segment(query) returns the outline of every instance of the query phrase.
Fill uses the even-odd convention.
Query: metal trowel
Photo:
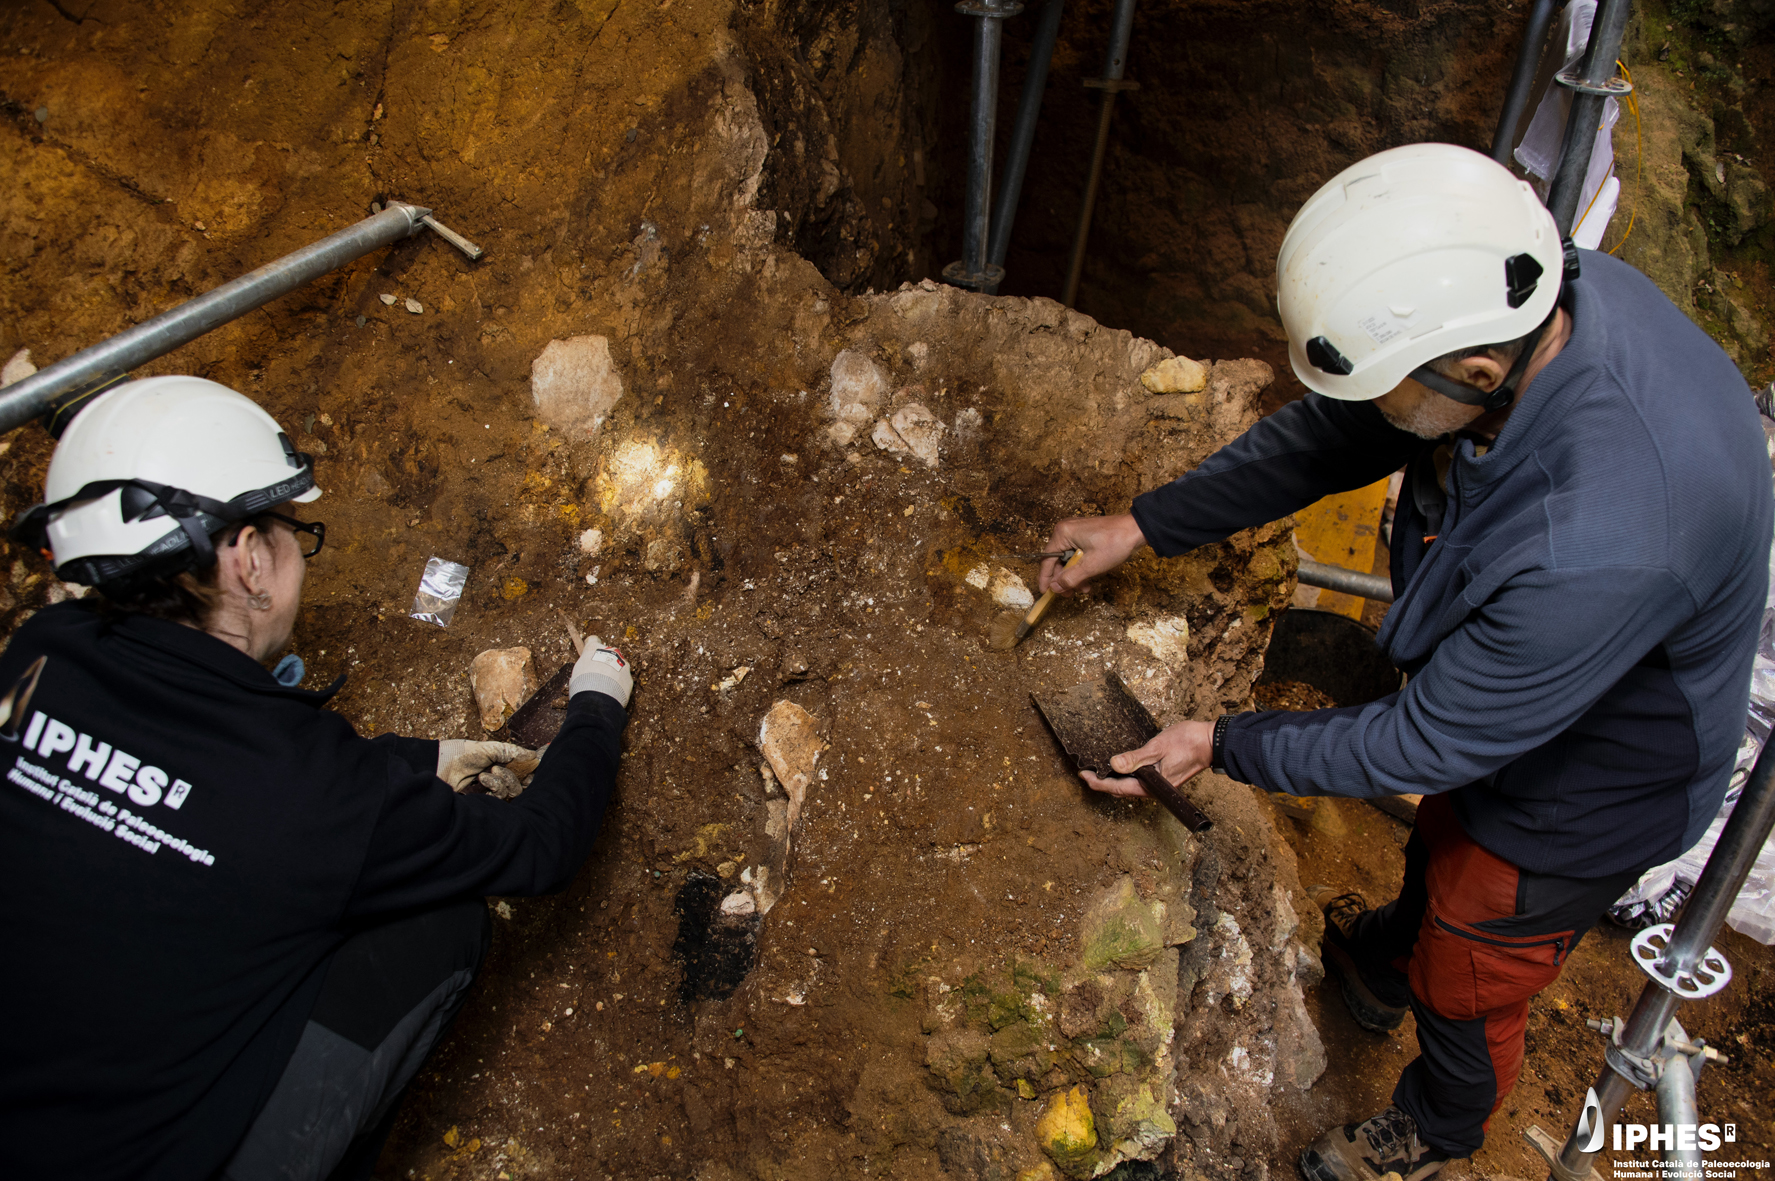
[[[539,749],[551,743],[565,720],[568,693],[574,662],[570,661],[561,667],[513,713],[506,725],[512,741],[531,749]],[[585,638],[571,618],[562,613],[576,654],[583,652]]]
[[[1052,694],[1031,693],[1032,700],[1077,770],[1090,772],[1101,777],[1123,777],[1111,768],[1110,761],[1115,754],[1138,749],[1161,730],[1149,712],[1128,690],[1113,670],[1104,676]],[[1204,832],[1212,826],[1212,821],[1184,797],[1153,765],[1141,767],[1132,776],[1191,832]]]

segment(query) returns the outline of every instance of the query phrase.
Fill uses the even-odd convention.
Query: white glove
[[[526,748],[510,743],[456,739],[440,741],[436,776],[456,791],[463,791],[477,780],[480,774],[497,765],[508,764],[522,760],[534,760],[536,756]]]
[[[569,685],[569,697],[585,691],[600,692],[612,698],[626,708],[632,692],[633,678],[627,661],[618,649],[603,646],[600,637],[594,636],[587,637],[584,649],[574,666]]]

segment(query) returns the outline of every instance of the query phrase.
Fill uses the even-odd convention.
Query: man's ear
[[[1462,359],[1453,363],[1455,379],[1487,393],[1494,391],[1502,384],[1508,374],[1509,366],[1486,352]]]

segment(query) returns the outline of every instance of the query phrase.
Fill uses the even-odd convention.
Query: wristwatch
[[[1217,773],[1225,774],[1224,745],[1226,731],[1234,715],[1222,714],[1215,721],[1212,733],[1211,769]]]

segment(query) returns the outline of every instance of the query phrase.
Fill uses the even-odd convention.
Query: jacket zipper
[[[1555,949],[1555,965],[1560,965],[1567,950],[1566,940],[1562,937],[1523,940],[1519,941],[1505,939],[1489,938],[1483,935],[1462,930],[1438,916],[1432,916],[1439,927],[1462,938],[1494,946],[1513,948],[1526,948],[1551,944]]]

